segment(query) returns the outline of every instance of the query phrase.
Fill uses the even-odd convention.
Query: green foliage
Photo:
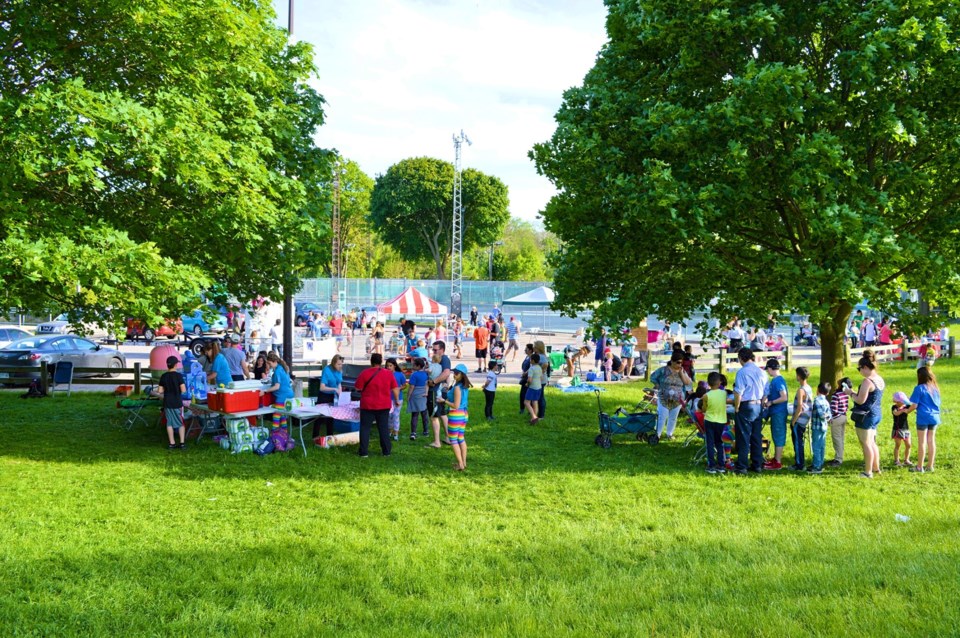
[[[517,415],[517,386],[502,385],[497,392],[494,423],[482,419],[483,392],[470,390],[468,471],[455,474],[449,447],[436,451],[402,437],[390,457],[381,458],[374,440],[370,459],[357,459],[357,446],[265,456],[230,455],[207,439],[185,451],[168,452],[156,409],[143,412],[151,425],[124,431],[112,395],[74,391],[71,397],[23,401],[10,391],[0,392],[5,436],[0,458],[0,633],[6,636],[414,636],[866,636],[950,636],[960,623],[955,591],[960,578],[960,548],[955,533],[960,507],[956,452],[960,437],[951,420],[939,429],[937,473],[920,475],[892,467],[892,442],[878,436],[885,471],[871,481],[857,479],[862,455],[851,427],[847,429],[845,465],[816,476],[784,471],[745,477],[708,475],[691,461],[698,446],[666,441],[654,447],[619,434],[609,450],[596,447],[597,405],[593,395],[569,395],[547,388],[547,420],[533,428]],[[936,364],[946,409],[958,413],[960,367],[943,359]],[[601,399],[607,412],[639,401],[641,384],[613,384]],[[912,388],[916,372],[899,364],[881,369],[889,388]],[[890,429],[888,393],[881,433]],[[895,512],[911,518],[897,523]]]
[[[402,160],[389,168],[386,174],[377,177],[371,200],[371,222],[384,241],[395,248],[405,259],[414,260],[426,259],[434,261],[436,278],[444,278],[451,249],[454,168],[452,164],[435,158],[420,157]],[[499,237],[509,217],[507,187],[497,178],[473,169],[464,169],[462,198],[463,212],[463,247],[465,252],[475,246],[488,246]]]
[[[319,175],[326,173],[327,158],[311,139],[323,117],[323,99],[305,83],[314,71],[309,44],[288,45],[268,2],[146,0],[136,5],[116,0],[72,0],[54,3],[16,0],[0,8],[0,155],[0,258],[7,304],[37,311],[83,306],[91,316],[97,308],[112,307],[117,313],[154,318],[195,305],[201,287],[220,281],[237,299],[278,295],[281,286],[298,284],[302,264],[315,263],[315,246],[329,234],[320,209],[313,207]]]
[[[650,313],[678,320],[708,306],[712,315],[724,320],[733,315],[762,319],[770,310],[787,309],[810,315],[823,329],[825,346],[843,331],[853,305],[865,297],[880,308],[895,302],[901,289],[920,288],[934,303],[956,299],[960,243],[960,144],[960,5],[954,2],[866,3],[788,1],[772,4],[741,0],[693,3],[680,0],[608,1],[608,40],[582,86],[566,91],[553,138],[531,151],[538,169],[560,190],[545,211],[546,226],[565,242],[555,281],[559,306],[568,311],[601,300],[598,317],[638,320]],[[629,249],[629,259],[610,259],[611,250]],[[604,277],[583,276],[601,263]],[[836,373],[833,354],[823,364]]]
[[[500,281],[544,281],[549,279],[547,267],[548,233],[538,231],[528,222],[515,218],[510,218],[493,250],[493,279]],[[476,247],[464,256],[464,277],[472,279],[489,279],[490,245]]]

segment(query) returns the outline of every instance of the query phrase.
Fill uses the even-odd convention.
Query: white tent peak
[[[502,305],[535,306],[549,306],[555,299],[555,294],[553,290],[545,286],[541,286],[534,289],[503,301]]]

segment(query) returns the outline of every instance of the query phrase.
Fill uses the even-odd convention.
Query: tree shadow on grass
[[[470,481],[500,480],[513,476],[552,473],[615,476],[652,475],[696,475],[701,480],[745,480],[738,477],[708,477],[693,459],[704,444],[698,438],[686,447],[680,442],[693,428],[685,425],[678,428],[678,440],[651,446],[629,434],[616,435],[609,450],[594,444],[598,429],[595,397],[551,395],[546,420],[533,427],[518,412],[516,390],[497,400],[494,422],[482,420],[482,401],[476,400],[467,434],[470,468],[461,475],[451,469],[454,456],[448,445],[438,450],[425,448],[422,437],[410,442],[404,433],[390,458],[382,458],[376,438],[371,442],[370,459],[359,459],[357,446],[323,450],[308,440],[308,455],[305,459],[299,446],[289,453],[258,457],[252,454],[232,455],[207,438],[185,451],[167,451],[165,430],[157,425],[158,411],[144,412],[148,425],[137,424],[129,432],[121,426],[128,413],[115,408],[115,399],[105,394],[31,401],[6,400],[0,396],[0,410],[9,426],[0,458],[17,458],[35,461],[78,464],[111,463],[145,464],[158,473],[192,481],[213,478],[261,479],[296,478],[328,483],[357,480],[379,475],[422,477],[457,476]],[[848,480],[857,475],[857,463],[850,461],[845,467],[809,480]],[[766,473],[762,481],[799,480],[796,472]],[[403,420],[401,432],[408,433],[409,421]]]

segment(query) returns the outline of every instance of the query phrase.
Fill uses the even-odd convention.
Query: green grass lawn
[[[889,415],[879,430],[885,471],[872,481],[857,479],[862,457],[853,431],[848,429],[846,464],[819,477],[782,472],[753,476],[711,476],[690,462],[695,449],[674,441],[652,447],[619,435],[610,450],[595,447],[596,402],[593,396],[550,393],[547,420],[535,428],[517,415],[517,388],[500,389],[495,425],[482,421],[482,395],[473,393],[467,473],[452,472],[453,453],[402,440],[391,457],[357,458],[355,447],[264,457],[231,455],[206,441],[183,452],[169,452],[159,427],[124,431],[112,397],[98,393],[21,401],[14,392],[0,392],[0,415],[5,439],[0,459],[0,635],[221,635],[518,636],[551,635],[616,636],[957,635],[960,624],[960,492],[956,477],[958,437],[953,419],[960,394],[960,365],[937,362],[947,413],[939,435],[938,473],[921,475],[893,468]],[[915,372],[889,364],[880,370],[888,383],[885,414],[893,391],[913,389]],[[616,385],[602,396],[606,410],[637,402],[642,384]],[[908,523],[894,521],[896,512],[912,517]]]

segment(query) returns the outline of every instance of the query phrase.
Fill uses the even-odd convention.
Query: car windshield
[[[63,321],[65,322],[70,320],[67,314],[65,313],[59,315],[52,321]]]

